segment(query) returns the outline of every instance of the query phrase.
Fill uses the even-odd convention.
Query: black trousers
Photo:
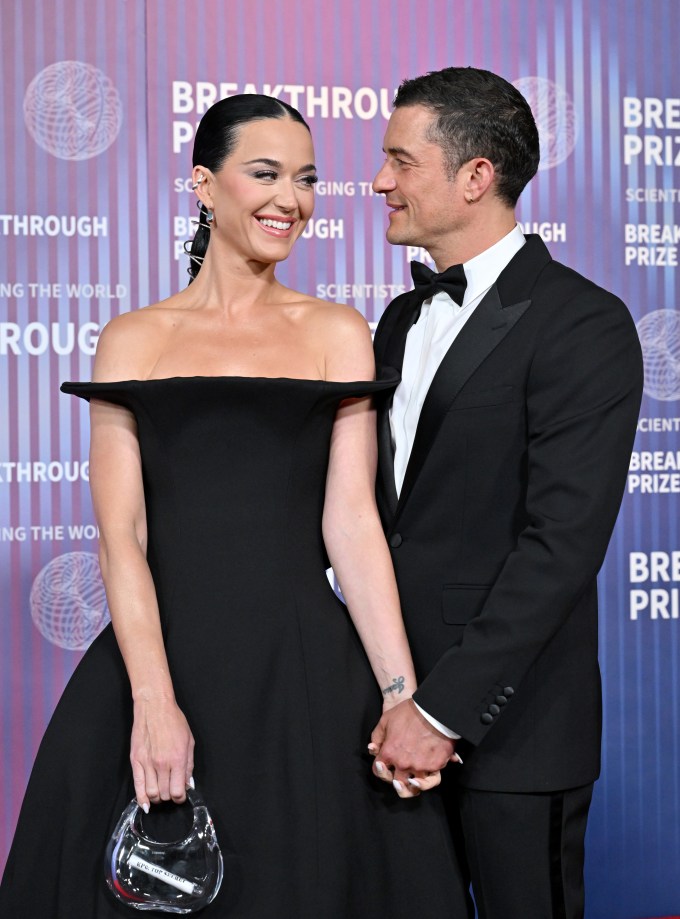
[[[584,886],[583,882],[584,842],[588,812],[594,787],[590,785],[546,794],[500,793],[449,787],[446,791],[453,833],[470,876],[479,919],[584,919]]]

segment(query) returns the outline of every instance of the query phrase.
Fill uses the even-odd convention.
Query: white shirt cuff
[[[442,734],[448,738],[457,740],[461,738],[461,736],[448,728],[434,718],[421,708],[416,701],[412,699],[416,707],[426,720]]]

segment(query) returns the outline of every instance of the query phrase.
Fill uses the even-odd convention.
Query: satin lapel
[[[402,368],[407,334],[413,323],[420,304],[419,299],[410,292],[400,297],[401,303],[394,302],[390,308],[394,313],[394,319],[389,326],[382,330],[376,341],[376,360],[379,365],[396,369],[400,374]],[[381,496],[391,517],[396,512],[398,500],[394,475],[394,454],[389,417],[392,400],[392,396],[380,400],[378,413],[377,430],[379,453],[380,484]]]
[[[389,417],[389,410],[391,399],[383,398],[378,411],[377,427],[379,470],[379,492],[380,502],[391,519],[395,515],[398,502],[394,472],[394,454]]]
[[[497,286],[494,285],[478,306],[453,343],[436,372],[422,408],[410,457],[397,509],[402,508],[407,499],[434,441],[445,414],[464,385],[479,366],[504,338],[530,305],[531,300],[527,299],[503,308]]]
[[[380,364],[394,368],[400,373],[402,368],[407,334],[413,324],[420,306],[420,301],[413,291],[402,295],[390,305],[389,309],[395,317],[390,316],[390,324],[381,332],[380,337],[376,344],[376,358]]]

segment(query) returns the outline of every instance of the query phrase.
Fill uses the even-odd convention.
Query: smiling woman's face
[[[239,130],[236,146],[217,173],[212,173],[208,182],[201,186],[201,198],[214,213],[211,238],[217,237],[246,258],[264,262],[277,262],[287,258],[294,242],[300,235],[313,212],[316,175],[311,135],[306,127],[289,117],[260,119],[243,125]],[[197,165],[193,172],[204,174],[208,171]]]

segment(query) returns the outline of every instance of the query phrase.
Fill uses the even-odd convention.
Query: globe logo
[[[512,83],[526,99],[532,111],[538,129],[541,153],[539,170],[550,169],[565,160],[573,151],[578,135],[578,128],[574,106],[570,97],[562,87],[545,78],[532,76],[517,79]]]
[[[671,401],[680,399],[680,313],[675,310],[659,310],[647,314],[636,325],[642,348],[644,364],[644,390],[646,395],[661,401]]]
[[[84,160],[95,156],[106,150],[116,139],[122,123],[122,107],[119,95],[114,85],[103,72],[91,65],[76,61],[64,61],[50,65],[38,73],[27,88],[24,99],[24,117],[27,128],[38,145],[51,154],[64,160]]]
[[[31,616],[37,628],[46,639],[57,646],[70,650],[85,650],[110,619],[97,556],[87,552],[71,552],[57,557],[48,563],[36,576],[30,594]]]

